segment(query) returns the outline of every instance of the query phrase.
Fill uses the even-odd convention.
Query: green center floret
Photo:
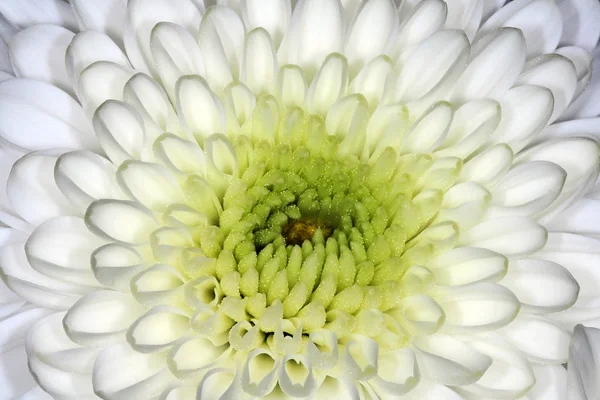
[[[242,343],[236,335],[241,323],[249,324],[244,331],[259,327],[255,339],[240,347],[248,350],[271,338],[279,328],[290,334],[309,334],[323,328],[333,331],[341,338],[353,332],[375,337],[396,329],[384,313],[393,309],[410,290],[403,278],[410,266],[432,257],[437,253],[433,241],[419,239],[419,234],[439,211],[445,187],[454,183],[457,168],[452,179],[437,180],[427,176],[434,162],[427,156],[400,156],[388,148],[374,162],[365,163],[350,155],[341,155],[336,152],[336,137],[331,137],[327,144],[329,151],[316,153],[300,145],[293,149],[286,145],[273,146],[261,141],[254,145],[251,159],[229,182],[220,202],[222,211],[213,224],[200,232],[196,240],[204,254],[217,261],[204,269],[202,275],[213,275],[218,282],[218,303],[215,310],[227,317],[231,343]],[[237,157],[247,150],[247,143],[234,143]]]

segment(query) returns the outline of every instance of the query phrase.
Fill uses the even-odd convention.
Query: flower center
[[[197,320],[200,330],[218,336],[227,335],[229,344],[237,351],[251,351],[265,343],[284,352],[288,345],[300,349],[308,337],[314,338],[318,332],[333,332],[338,339],[358,334],[376,339],[382,347],[395,348],[405,346],[409,330],[403,327],[403,313],[410,312],[410,304],[398,311],[403,298],[422,290],[428,278],[410,268],[454,246],[457,235],[452,223],[433,232],[424,231],[439,211],[444,192],[456,179],[458,164],[451,165],[449,176],[430,174],[436,163],[429,157],[422,155],[400,155],[388,148],[372,161],[365,162],[350,154],[344,154],[339,137],[323,135],[324,139],[316,146],[273,144],[261,140],[251,145],[247,138],[234,139],[232,143],[237,160],[249,160],[240,166],[238,173],[230,176],[216,207],[223,207],[212,219],[212,223],[198,232],[196,241],[203,253],[215,261],[203,266],[197,286],[196,296],[213,310]],[[208,194],[193,191],[195,201],[204,202]],[[214,314],[219,316],[220,324],[214,326]],[[429,316],[408,316],[419,320]]]

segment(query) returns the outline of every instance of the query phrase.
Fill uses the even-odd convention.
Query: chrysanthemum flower
[[[592,0],[517,0],[502,6],[503,0],[218,0],[216,5],[196,0],[23,0],[2,0],[0,27],[6,43],[1,53],[0,127],[3,180],[0,263],[0,397],[75,399],[413,399],[566,399],[569,347],[575,325],[600,326],[600,191],[596,185],[600,166],[599,77],[591,74],[600,30],[600,2]],[[574,397],[592,393],[586,349],[598,350],[597,335],[579,329],[571,360]]]

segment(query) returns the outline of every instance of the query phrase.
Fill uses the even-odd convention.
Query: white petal
[[[595,235],[600,234],[600,228],[598,225],[600,216],[598,214],[600,211],[600,200],[595,200],[583,198],[576,202],[571,206],[550,220],[547,225],[550,230],[558,232],[566,232],[582,234]]]
[[[250,394],[256,396],[264,396],[272,391],[277,382],[277,372],[279,366],[279,362],[273,354],[267,350],[263,349],[258,349],[253,351],[249,354],[243,367],[241,379],[241,384],[245,391]]]
[[[415,355],[412,349],[404,348],[380,355],[378,361],[378,376],[370,381],[370,385],[378,395],[385,399],[387,394],[395,397],[395,395],[403,394],[412,390],[420,379],[420,373]]]
[[[418,100],[427,94],[457,70],[464,68],[464,64],[468,59],[470,49],[468,40],[463,32],[454,30],[444,30],[435,33],[423,41],[411,54],[403,64],[399,74],[396,86],[394,99],[400,101],[407,101]],[[430,65],[427,60],[435,58],[436,62]]]
[[[78,211],[73,208],[57,187],[52,175],[57,157],[43,153],[30,153],[15,163],[8,180],[6,188],[9,200],[13,208],[21,217],[35,225],[55,216],[64,215],[79,215]]]
[[[600,271],[595,266],[600,260],[600,256],[597,252],[598,246],[598,240],[587,237],[566,233],[550,233],[547,245],[536,257],[557,263],[565,267],[574,277],[577,281],[580,287],[579,297],[595,298],[600,288]]]
[[[562,168],[555,164],[543,161],[533,161],[528,163],[518,165],[511,169],[491,190],[492,196],[491,202],[493,215],[533,216],[544,210],[559,196],[566,178],[566,173]]]
[[[597,47],[595,51],[592,53],[593,59],[593,67],[591,79],[584,93],[579,96],[569,107],[565,112],[561,119],[567,120],[573,118],[588,118],[600,115],[600,102],[598,101],[600,94],[600,61],[600,47]]]
[[[331,107],[345,90],[348,83],[348,69],[346,59],[338,54],[331,54],[323,63],[320,69],[311,84],[307,95],[308,109],[309,113],[320,114],[325,116]]]
[[[598,357],[600,350],[600,330],[579,325],[575,329],[571,344],[568,366],[567,394],[569,398],[573,398],[592,399],[600,395],[600,387],[596,378],[599,372]]]
[[[286,355],[282,361],[280,366],[278,383],[283,392],[291,396],[298,397],[310,395],[315,391],[317,384],[312,367],[306,362],[302,356],[292,355]]]
[[[424,154],[429,153],[439,145],[443,141],[447,134],[453,117],[453,110],[451,104],[446,102],[439,102],[432,106],[419,120],[415,122],[413,126],[407,134],[402,147],[402,153],[407,154],[414,153],[418,154],[422,153]]]
[[[220,369],[213,369],[204,376],[197,389],[196,398],[210,400],[234,400],[240,398],[243,392],[236,377],[236,372],[231,370],[218,368]]]
[[[170,362],[172,362],[173,368],[175,373],[181,376],[187,376],[183,374],[191,374],[213,368],[226,357],[230,356],[231,352],[228,345],[215,346],[211,340],[205,337],[194,337],[174,346],[169,355]]]
[[[128,2],[127,11],[127,17],[124,40],[125,47],[127,54],[135,68],[143,72],[152,71],[154,70],[152,62],[150,46],[151,37],[151,33],[156,24],[160,22],[172,22],[182,26],[194,35],[197,31],[200,23],[201,14],[194,4],[188,0],[136,0]]]
[[[134,73],[133,69],[107,61],[99,61],[90,65],[82,71],[80,76],[78,96],[87,112],[91,116],[106,100],[122,100],[124,86]]]
[[[2,394],[6,396],[7,399],[18,398],[23,394],[35,387],[36,385],[30,373],[27,361],[27,357],[24,346],[21,345],[0,353],[0,365],[3,365],[0,369],[0,384],[3,390]]]
[[[74,14],[77,19],[82,30],[94,31],[101,32],[107,35],[122,48],[123,29],[126,19],[126,2],[122,0],[73,0],[71,4]]]
[[[549,219],[562,211],[581,195],[587,192],[596,180],[600,166],[600,147],[594,139],[575,137],[573,138],[558,139],[546,141],[519,154],[515,161],[519,163],[536,160],[543,161],[549,161],[558,165],[567,172],[567,176],[561,194],[555,202],[555,207],[551,207],[546,213],[545,220]]]
[[[485,150],[467,162],[464,166],[461,172],[461,181],[472,181],[488,187],[494,184],[502,178],[511,168],[513,160],[513,151],[508,145],[502,144],[498,144]]]
[[[472,347],[450,336],[439,334],[420,337],[414,339],[414,343],[418,350],[417,357],[420,367],[424,374],[435,379],[436,382],[448,385],[463,385],[476,382],[492,364],[492,358],[476,350]]]
[[[143,208],[138,203],[126,201],[110,200],[98,200],[90,205],[86,213],[86,223],[91,230],[98,235],[122,242],[137,244],[147,242],[149,238],[149,234],[157,227],[156,223],[150,212]]]
[[[391,61],[388,57],[383,55],[375,58],[364,65],[350,85],[348,91],[350,93],[359,93],[364,96],[369,104],[370,110],[375,110],[379,103],[386,88],[388,77],[393,70],[393,65]]]
[[[500,254],[485,249],[465,247],[461,247],[449,251],[439,256],[428,263],[427,267],[432,271],[436,284],[443,286],[458,286],[481,281],[494,281],[499,279],[506,273],[508,261],[505,257]]]
[[[123,95],[124,101],[133,106],[144,120],[148,136],[146,140],[148,142],[155,139],[152,127],[158,135],[167,132],[171,132],[179,135],[183,133],[172,105],[163,87],[150,77],[142,73],[139,73],[131,77],[125,86]]]
[[[581,47],[590,52],[596,47],[600,33],[600,27],[596,22],[600,17],[600,7],[596,1],[592,0],[575,1],[573,0],[558,0],[557,4],[563,17],[564,23],[561,40],[561,45],[573,45]]]
[[[66,50],[74,35],[73,33],[61,27],[49,25],[37,25],[19,32],[10,41],[10,55],[14,70],[18,76],[41,80],[52,84],[69,93],[73,93],[64,62]]]
[[[178,79],[182,76],[195,74],[200,75],[204,75],[204,61],[198,45],[193,36],[186,30],[180,26],[172,23],[165,22],[161,22],[154,27],[151,34],[150,47],[155,66],[161,81],[171,99],[175,100],[175,86]]]
[[[215,133],[225,133],[225,128],[226,118],[223,106],[220,100],[210,89],[204,79],[198,76],[187,76],[181,78],[178,82],[176,87],[177,109],[181,125],[187,129],[189,133],[201,141],[205,138]],[[198,110],[204,110],[200,114]]]
[[[457,389],[460,391],[464,391],[478,397],[485,398],[518,397],[529,389],[535,382],[535,376],[530,364],[524,356],[495,336],[490,336],[485,339],[474,339],[469,342],[474,348],[491,357],[493,361],[491,366],[477,383]]]
[[[87,209],[91,202],[102,198],[125,199],[125,196],[118,186],[114,176],[115,171],[114,166],[106,159],[94,153],[87,151],[76,151],[62,154],[57,160],[54,172],[54,176],[57,186],[65,196],[75,206],[83,212]]]
[[[156,164],[133,161],[125,161],[119,168],[117,172],[117,179],[124,189],[145,206],[153,210],[162,211],[168,206],[174,203],[180,203],[184,202],[184,197],[179,184],[175,178],[166,168]]]
[[[98,290],[87,295],[75,303],[65,316],[63,320],[64,329],[71,340],[84,346],[89,346],[122,339],[127,329],[140,315],[144,311],[144,307],[139,304],[128,294],[105,290]]]
[[[567,387],[567,372],[564,366],[552,365],[547,365],[533,364],[533,368],[535,376],[536,383],[523,399],[532,400],[562,400]]]
[[[549,364],[561,364],[566,362],[568,358],[569,344],[571,337],[570,333],[560,326],[541,316],[524,315],[519,317],[509,325],[503,329],[503,334],[512,342],[515,347],[523,352],[531,361]]]
[[[29,150],[41,150],[53,148],[68,148],[98,150],[98,144],[88,119],[80,105],[64,92],[49,84],[29,79],[12,79],[0,83],[0,131],[3,139],[21,148]],[[41,125],[44,129],[40,130]]]
[[[339,0],[300,0],[294,9],[290,26],[279,51],[280,63],[285,64],[289,63],[299,65],[311,78],[315,74],[318,68],[328,55],[335,52],[341,52],[346,28],[344,13]],[[315,25],[315,19],[321,22]]]
[[[389,43],[394,39],[398,31],[399,21],[395,5],[392,0],[373,0],[368,2],[363,2],[361,7],[349,30],[349,33],[346,39],[345,49],[344,53],[348,59],[349,67],[351,75],[355,75],[362,66],[378,55],[385,54]]]
[[[506,255],[522,255],[529,254],[542,248],[546,242],[547,238],[547,233],[546,229],[529,218],[521,217],[501,217],[494,219],[488,220],[477,225],[461,235],[460,242],[463,245],[485,248]]]
[[[453,156],[466,159],[472,154],[486,144],[498,126],[503,112],[504,111],[499,103],[488,99],[478,100],[467,102],[455,111],[448,134],[435,153],[440,156]]]
[[[56,280],[40,274],[36,271],[32,269],[27,260],[23,247],[19,245],[11,245],[2,248],[0,251],[0,278],[4,281],[5,285],[20,297],[34,304],[47,308],[60,310],[67,309],[83,294],[87,292],[89,288],[78,285],[70,284],[60,280]]]
[[[593,61],[592,54],[581,48],[572,46],[570,47],[563,47],[557,50],[556,53],[569,59],[574,64],[577,76],[577,87],[572,100],[576,100],[588,86],[592,77]],[[569,118],[563,114],[561,119],[567,119]]]
[[[408,1],[402,1],[399,13],[400,17],[406,16],[404,21],[402,21],[397,40],[392,51],[392,59],[401,61],[405,60],[411,53],[412,48],[423,41],[435,32],[441,29],[446,21],[448,8],[446,2],[439,0],[425,0],[419,2],[413,10],[406,10],[410,5]]]
[[[29,333],[27,340],[27,349],[32,369],[36,377],[45,390],[58,397],[63,396],[67,397],[75,395],[84,396],[94,396],[91,381],[91,373],[93,364],[100,349],[91,347],[81,347],[71,341],[65,333],[62,323],[64,313],[55,313],[37,323]]]
[[[308,90],[308,86],[306,78],[302,69],[296,66],[289,65],[281,67],[278,75],[277,86],[277,94],[282,104],[287,107],[304,107],[305,96]]]
[[[507,275],[500,283],[508,288],[516,295],[523,306],[529,311],[536,313],[561,311],[573,305],[579,295],[579,285],[571,273],[561,265],[548,261],[533,259],[519,259],[511,262]]]
[[[463,30],[469,39],[472,40],[480,25],[483,8],[483,2],[476,0],[461,0],[457,1],[454,1],[448,4],[448,11],[445,28],[452,29],[458,29]]]
[[[102,398],[108,398],[117,400],[138,399],[150,399],[157,398],[170,383],[172,378],[166,368],[165,355],[161,353],[155,354],[143,354],[136,351],[127,344],[117,344],[106,348],[99,355],[94,365],[93,376],[93,385],[96,394]]]
[[[101,145],[105,152],[115,165],[119,165],[124,161],[128,159],[137,159],[141,158],[143,147],[145,140],[145,131],[143,121],[141,117],[132,106],[118,101],[110,100],[103,103],[96,111],[93,118],[93,123],[96,134]]]
[[[494,135],[494,140],[498,143],[508,143],[516,153],[529,143],[546,125],[550,121],[555,105],[554,97],[551,91],[545,87],[528,85],[524,85],[511,88],[501,100],[502,117],[499,125]]]
[[[557,48],[562,32],[562,17],[560,12],[554,1],[542,0],[517,0],[503,7],[485,22],[479,33],[484,34],[501,27],[514,27],[520,29],[523,33],[527,43],[527,53],[529,57],[550,53]]]
[[[151,309],[144,314],[129,327],[127,334],[128,340],[134,349],[143,353],[159,351],[166,347],[185,335],[190,329],[189,318],[183,311],[173,307],[163,306],[159,306]]]
[[[41,3],[36,0],[25,0],[18,3],[10,1],[0,3],[0,13],[14,25],[22,29],[39,24],[52,24],[65,27],[73,31],[77,30],[77,25],[72,13],[69,5],[59,0],[52,0]]]
[[[66,60],[64,60],[70,80],[77,90],[80,77],[83,70],[94,63],[100,61],[108,61],[126,67],[130,67],[129,60],[123,52],[110,37],[102,33],[94,31],[86,31],[76,34],[66,51]],[[88,4],[88,2],[82,1],[78,2]]]
[[[18,308],[9,314],[5,316],[0,317],[0,353],[22,345],[23,340],[30,329],[39,319],[48,315],[53,312],[43,308],[39,308],[29,305],[25,305],[25,306]]]
[[[144,263],[139,253],[134,249],[128,246],[112,243],[98,248],[91,256],[91,267],[97,280],[104,285],[123,292],[128,292],[130,289],[130,280],[144,268]]]
[[[172,170],[184,173],[195,173],[204,176],[206,170],[205,159],[205,155],[201,148],[196,143],[181,138],[171,134],[165,134],[158,139],[155,143],[154,148],[157,158]]]
[[[512,292],[500,285],[489,283],[479,283],[459,288],[443,298],[440,303],[446,315],[446,321],[442,331],[461,333],[480,331],[494,330],[506,325],[516,317],[520,309],[520,304],[517,298]]]
[[[525,59],[525,40],[522,33],[518,30],[513,28],[503,28],[486,35],[473,44],[471,60],[456,83],[452,97],[455,101],[464,102],[474,98],[487,97],[495,98],[499,97],[514,84],[524,65]]]
[[[240,78],[257,97],[265,93],[272,93],[275,81],[275,75],[278,70],[276,54],[270,37],[267,31],[263,29],[257,29],[250,32],[246,37],[241,77]]]
[[[290,0],[245,0],[242,13],[247,30],[250,31],[258,27],[264,28],[270,35],[273,41],[275,48],[278,48],[285,33],[291,17],[292,7]]]
[[[556,54],[542,56],[529,62],[517,81],[517,84],[539,85],[547,88],[551,90],[554,98],[554,107],[550,122],[554,121],[560,116],[570,103],[574,95],[577,88],[577,73],[574,65],[568,58]],[[556,76],[561,76],[560,80],[555,79]]]
[[[42,223],[34,230],[25,246],[26,255],[31,266],[40,273],[59,280],[87,286],[98,286],[88,262],[93,251],[104,242],[89,232],[82,218],[72,217],[58,217]]]

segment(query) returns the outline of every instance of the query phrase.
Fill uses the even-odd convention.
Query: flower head
[[[7,207],[0,216],[6,235],[0,254],[0,277],[9,291],[6,326],[24,335],[29,371],[41,389],[56,398],[152,399],[349,398],[540,398],[549,393],[565,393],[566,369],[573,326],[596,319],[600,280],[592,265],[599,259],[597,181],[600,165],[599,127],[594,106],[598,80],[591,80],[600,6],[596,1],[516,0],[501,8],[486,1],[408,1],[272,0],[220,1],[210,6],[198,0],[71,1],[71,11],[64,2],[48,0],[28,15],[10,1],[0,1],[11,64],[0,85],[0,133],[4,160],[12,166],[6,183]]]

